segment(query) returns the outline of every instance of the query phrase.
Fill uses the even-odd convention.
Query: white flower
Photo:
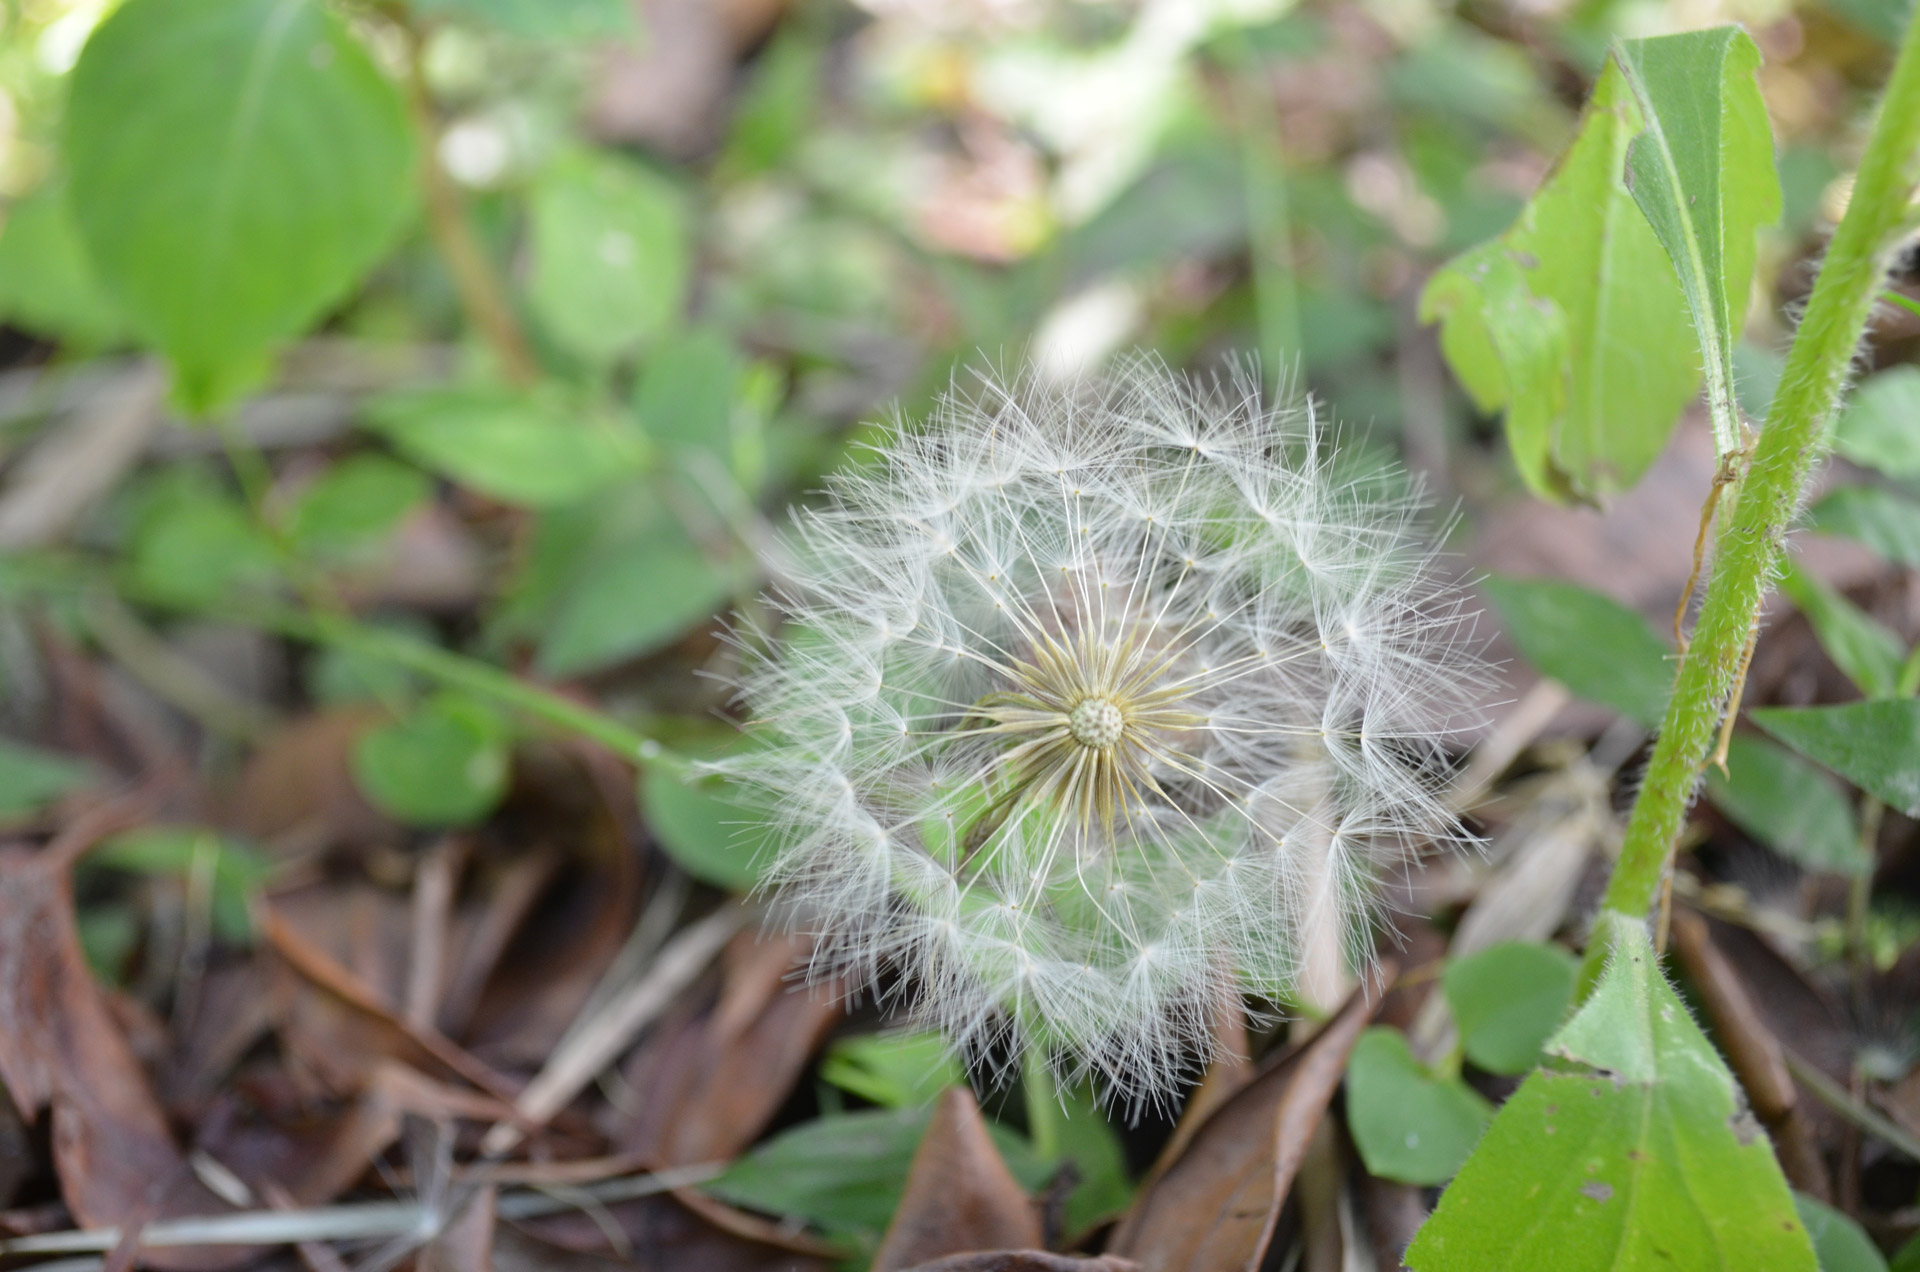
[[[1226,995],[1287,996],[1310,939],[1334,940],[1354,962],[1366,958],[1364,918],[1375,875],[1426,839],[1458,833],[1437,794],[1451,772],[1445,739],[1462,724],[1483,681],[1457,591],[1437,580],[1404,477],[1327,433],[1311,404],[1269,410],[1248,375],[1198,387],[1144,356],[1093,382],[1050,388],[1031,375],[946,396],[925,428],[894,424],[869,462],[834,479],[823,505],[798,514],[776,603],[787,623],[740,685],[760,743],[727,771],[765,805],[774,839],[771,882],[819,942],[818,970],[866,985],[893,973],[916,1014],[978,1057],[1006,1041],[1135,1096],[1163,1096],[1210,1051],[1215,1010]]]

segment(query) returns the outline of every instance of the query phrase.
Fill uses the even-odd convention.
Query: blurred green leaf
[[[1810,526],[1818,532],[1847,536],[1864,544],[1892,563],[1920,569],[1920,503],[1880,487],[1847,486],[1831,491],[1814,505],[1807,516]]]
[[[191,411],[213,411],[264,376],[268,354],[343,298],[387,249],[410,207],[416,145],[399,95],[336,16],[317,0],[128,0],[93,32],[72,75],[64,142],[75,221],[99,274],[135,322],[177,365],[176,394]]]
[[[1708,362],[1708,395],[1719,455],[1724,461],[1740,449],[1744,436],[1734,395],[1733,351],[1748,307],[1758,230],[1779,221],[1781,198],[1766,107],[1755,76],[1761,58],[1757,45],[1736,26],[1721,27],[1622,42],[1616,55],[1642,113],[1646,129],[1630,142],[1625,183],[1670,257],[1687,301],[1699,350]]]
[[[631,6],[627,0],[410,0],[410,7],[423,14],[467,17],[516,36],[538,39],[588,40],[630,36],[638,33]]]
[[[1481,1272],[1495,1268],[1553,1268],[1558,1272],[1632,1272],[1709,1267],[1815,1272],[1817,1260],[1765,1135],[1737,1097],[1732,1076],[1662,975],[1641,920],[1607,916],[1595,938],[1616,951],[1588,1001],[1548,1046],[1566,1067],[1535,1071],[1507,1101],[1406,1252],[1405,1263],[1417,1272]]]
[[[483,819],[504,795],[510,770],[507,726],[489,706],[451,693],[437,695],[403,718],[370,730],[355,742],[350,762],[356,783],[374,804],[401,821],[418,826],[468,825]]]
[[[728,339],[720,332],[703,325],[666,338],[647,357],[635,391],[635,407],[647,435],[669,447],[692,447],[715,454],[731,468],[731,442],[736,390],[741,374],[740,361]]]
[[[1888,1262],[1862,1227],[1848,1215],[1806,1194],[1795,1191],[1794,1197],[1796,1210],[1812,1241],[1818,1258],[1820,1272],[1888,1272]]]
[[[1447,963],[1441,985],[1459,1029],[1467,1058],[1480,1068],[1500,1075],[1525,1073],[1539,1061],[1541,1048],[1559,1025],[1573,992],[1577,962],[1560,946],[1510,940]]]
[[[130,326],[119,305],[103,285],[73,225],[62,187],[48,184],[9,206],[0,231],[0,319],[32,332],[90,351],[122,340],[130,334]]]
[[[648,828],[676,863],[697,879],[736,892],[747,892],[757,886],[769,861],[767,830],[756,811],[729,797],[722,779],[714,777],[688,782],[654,765],[644,769],[639,788]]]
[[[1855,391],[1833,425],[1833,448],[1849,460],[1897,478],[1920,477],[1920,383],[1920,366],[1899,365],[1870,377]]]
[[[1871,698],[1894,696],[1906,650],[1896,635],[1819,579],[1805,572],[1790,556],[1784,559],[1780,588],[1810,622],[1821,645],[1834,662],[1864,695]]]
[[[62,795],[85,786],[92,779],[92,769],[80,760],[55,752],[0,738],[0,822],[13,821],[32,814]]]
[[[1639,614],[1604,596],[1569,583],[1546,579],[1525,579],[1495,576],[1483,580],[1482,586],[1522,655],[1545,675],[1559,681],[1577,696],[1608,706],[1650,729],[1659,723],[1670,691],[1673,674],[1666,647]]]
[[[1129,1181],[1124,1145],[1087,1083],[1059,1091],[1063,1109],[1054,1129],[1059,1136],[1062,1161],[1070,1165],[1075,1181],[1062,1210],[1061,1228],[1068,1237],[1086,1232],[1098,1223],[1123,1212],[1132,1201],[1134,1191]]]
[[[200,499],[169,498],[149,509],[140,521],[128,550],[128,572],[137,591],[177,604],[196,606],[210,604],[244,583],[271,578],[275,568],[275,552],[241,505],[222,494]]]
[[[1682,291],[1663,248],[1622,181],[1628,148],[1645,123],[1619,62],[1609,59],[1585,109],[1578,134],[1545,183],[1505,234],[1452,260],[1432,277],[1421,298],[1421,320],[1441,323],[1442,347],[1448,362],[1484,410],[1506,408],[1508,437],[1522,475],[1536,492],[1553,499],[1595,499],[1633,484],[1658,454],[1699,382],[1699,356]]]
[[[87,853],[86,865],[186,880],[204,879],[210,887],[211,919],[214,933],[228,943],[243,944],[251,938],[250,903],[272,874],[272,864],[254,852],[214,830],[199,827],[149,826],[115,835]]]
[[[573,501],[640,471],[649,461],[650,448],[644,436],[624,422],[602,418],[581,418],[582,412],[552,391],[526,392],[504,388],[471,386],[390,393],[369,404],[366,422],[419,464],[473,490],[513,503],[544,507]]]
[[[1434,1076],[1412,1056],[1404,1036],[1397,1030],[1378,1026],[1367,1029],[1355,1046],[1346,1070],[1348,1126],[1368,1172],[1376,1177],[1418,1185],[1440,1184],[1453,1176],[1472,1151],[1492,1116],[1492,1107],[1456,1077]]]
[[[1821,770],[1764,738],[1737,732],[1729,741],[1726,775],[1709,765],[1705,787],[1712,802],[1742,830],[1804,869],[1855,876],[1873,865],[1862,851],[1853,810],[1845,793]]]
[[[288,520],[289,534],[300,547],[317,554],[336,554],[358,548],[385,536],[429,495],[429,482],[418,470],[378,454],[358,454],[338,462],[302,493]]]
[[[851,1036],[836,1040],[821,1060],[820,1078],[858,1097],[889,1108],[929,1107],[944,1089],[965,1082],[964,1070],[941,1034],[925,1031],[903,1031]]]
[[[535,184],[531,200],[532,266],[527,298],[545,328],[572,351],[596,363],[613,360],[662,330],[679,314],[688,280],[690,243],[682,196],[668,182],[631,161],[607,152],[571,152],[553,163]]]
[[[787,24],[756,62],[752,79],[735,108],[725,150],[725,167],[733,174],[750,176],[780,166],[807,134],[818,95],[823,48],[820,38],[803,24]]]
[[[1909,816],[1920,817],[1920,701],[1911,698],[1808,708],[1757,708],[1748,713],[1759,726],[1790,747]]]

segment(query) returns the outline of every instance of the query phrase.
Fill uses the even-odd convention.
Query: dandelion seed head
[[[834,478],[822,503],[794,520],[773,602],[784,621],[741,677],[741,695],[761,739],[726,770],[763,807],[774,837],[769,883],[794,923],[817,935],[816,971],[864,983],[892,968],[909,1009],[972,1054],[1035,1047],[1071,1076],[1092,1071],[1117,1093],[1154,1099],[1210,1055],[1215,1008],[1226,994],[1288,992],[1307,931],[1327,924],[1350,945],[1365,931],[1372,879],[1418,843],[1459,835],[1439,795],[1450,774],[1450,737],[1469,723],[1484,682],[1461,592],[1442,581],[1416,521],[1422,502],[1400,474],[1335,436],[1309,405],[1265,405],[1250,373],[1198,386],[1144,356],[1100,378],[1062,388],[1025,376],[950,392],[924,426],[895,423],[866,462]]]

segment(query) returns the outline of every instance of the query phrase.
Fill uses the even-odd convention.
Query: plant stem
[[[1738,688],[1743,652],[1752,636],[1785,540],[1882,283],[1895,230],[1902,222],[1920,165],[1920,21],[1909,22],[1855,181],[1849,207],[1833,237],[1785,366],[1776,396],[1730,515],[1725,515],[1716,542],[1715,563],[1688,652],[1681,663],[1646,774],[1629,818],[1622,850],[1602,903],[1604,910],[1643,920],[1671,866],[1673,849],[1727,704]],[[1606,955],[1604,940],[1591,941],[1582,983],[1590,988]]]
[[[409,113],[421,147],[421,176],[424,205],[430,234],[448,269],[466,317],[492,349],[506,380],[513,385],[528,386],[539,379],[539,369],[500,279],[473,232],[459,192],[438,156],[439,129],[422,64],[423,40],[419,31],[409,27],[405,90]]]

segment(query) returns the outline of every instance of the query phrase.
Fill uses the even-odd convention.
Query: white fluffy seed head
[[[761,743],[726,769],[764,807],[775,838],[770,880],[795,922],[820,938],[817,970],[863,986],[892,971],[918,1016],[976,1055],[1035,1047],[1068,1073],[1094,1071],[1123,1096],[1161,1097],[1210,1052],[1216,1008],[1229,995],[1287,996],[1312,933],[1356,944],[1375,875],[1418,843],[1458,833],[1438,794],[1450,775],[1448,737],[1467,722],[1484,681],[1458,591],[1440,582],[1413,520],[1421,504],[1402,476],[1326,433],[1312,405],[1266,406],[1250,374],[1197,386],[1144,356],[1097,380],[1061,388],[1025,376],[944,397],[926,427],[892,426],[867,464],[840,474],[787,540],[776,606],[787,622],[740,684]]]

